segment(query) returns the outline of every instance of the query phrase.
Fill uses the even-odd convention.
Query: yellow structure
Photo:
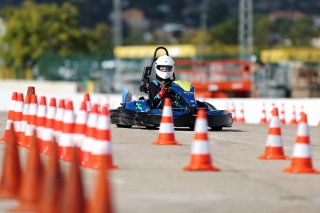
[[[265,63],[277,63],[283,61],[293,61],[314,62],[319,62],[320,60],[320,49],[312,48],[275,48],[277,49],[263,50],[260,53],[260,55],[261,61]]]
[[[175,57],[184,58],[188,58],[196,56],[197,52],[196,46],[192,45],[186,44],[184,45],[154,45],[134,46],[120,46],[115,48],[114,51],[114,55],[118,58],[131,58],[135,59],[140,58],[153,57],[154,52],[157,47],[161,46],[165,47],[168,51],[170,56]],[[162,53],[163,50],[158,51]]]

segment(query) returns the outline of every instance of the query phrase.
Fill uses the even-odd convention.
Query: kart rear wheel
[[[222,128],[221,126],[219,127],[211,127],[211,130],[214,131],[222,131],[223,126]]]
[[[119,128],[130,128],[133,126],[131,125],[125,125],[121,124],[117,124],[115,125]]]

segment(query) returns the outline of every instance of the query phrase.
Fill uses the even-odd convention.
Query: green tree
[[[95,27],[95,28],[84,33],[84,39],[86,44],[87,50],[88,53],[93,54],[108,54],[112,53],[113,48],[112,37],[112,32],[110,28],[106,24],[102,23],[98,23]]]
[[[316,31],[313,27],[313,25],[311,17],[308,17],[306,16],[299,19],[295,22],[294,23],[289,32],[290,32],[290,37],[292,41],[293,44],[297,46],[310,46],[310,42],[312,38],[316,36]]]
[[[211,39],[212,37],[212,43],[217,43],[215,42],[226,44],[237,44],[238,42],[238,21],[236,17],[232,17],[223,22],[222,23],[215,26],[210,29]]]
[[[76,7],[69,3],[63,3],[60,7],[56,4],[46,4],[38,5],[31,1],[25,1],[20,8],[7,8],[3,11],[3,15],[6,21],[6,32],[2,40],[6,48],[2,48],[0,51],[1,56],[3,57],[6,65],[17,71],[17,78],[25,78],[25,71],[36,63],[40,56],[45,52],[52,52],[60,54],[65,54],[76,51],[79,51],[86,48],[81,39],[81,33],[77,25],[77,19],[78,11]]]
[[[268,17],[260,15],[256,15],[254,19],[254,45],[256,50],[258,50],[269,47],[271,43],[270,44],[271,40],[270,38],[272,33],[272,29],[273,23]]]

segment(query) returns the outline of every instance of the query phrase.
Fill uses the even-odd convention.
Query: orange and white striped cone
[[[310,137],[308,124],[307,119],[307,115],[304,113],[301,114],[301,119],[298,125],[296,140],[291,160],[291,164],[287,169],[286,167],[283,171],[287,173],[319,173],[319,171],[314,169],[312,163],[311,151],[310,142]]]
[[[86,106],[86,102],[82,101],[80,108],[76,115],[75,125],[73,137],[73,141],[77,150],[79,158],[81,159],[81,147],[83,143],[84,139],[86,135],[86,131],[88,116],[88,114]]]
[[[175,139],[174,128],[172,111],[171,102],[170,98],[165,98],[164,104],[159,131],[157,140],[152,143],[152,144],[159,145],[181,145],[181,143],[177,142]]]
[[[47,113],[47,105],[46,98],[45,96],[41,96],[39,105],[38,106],[37,115],[36,128],[37,144],[40,145],[42,144],[41,140],[43,132],[43,130],[45,126]],[[39,148],[40,152],[41,150],[41,145]]]
[[[81,164],[82,166],[86,166],[88,167],[90,166],[89,163],[90,154],[94,141],[96,130],[96,126],[98,118],[99,110],[99,105],[97,104],[93,104],[93,106],[91,112],[89,113],[87,126],[86,129],[86,135],[84,139],[83,143],[81,147],[81,157],[80,155]]]
[[[105,104],[107,107],[109,111],[110,108],[110,97],[108,94],[106,97],[106,104]],[[136,100],[138,100],[137,98]]]
[[[31,99],[31,95],[27,96],[26,97],[23,109],[22,119],[21,123],[21,127],[20,127],[22,132],[21,136],[18,142],[20,146],[23,140],[24,140],[26,127],[28,122],[29,116],[29,107]]]
[[[24,103],[24,98],[23,93],[19,93],[15,105],[14,114],[13,118],[14,128],[18,137],[18,141],[22,136],[22,132],[23,133],[21,126],[22,118]]]
[[[110,126],[110,114],[106,105],[103,105],[97,121],[95,139],[93,144],[92,147],[89,159],[89,167],[95,169],[101,169],[103,165],[104,166],[109,169],[114,169],[119,168],[113,164],[112,149],[111,141]]]
[[[284,155],[283,144],[282,136],[281,134],[281,130],[278,112],[278,107],[274,107],[272,112],[272,116],[270,122],[268,132],[268,136],[265,148],[265,152],[263,155],[259,156],[259,159],[272,160],[283,160],[288,159],[288,157]]]
[[[208,141],[208,126],[207,122],[206,111],[203,109],[199,109],[197,113],[197,116],[195,126],[195,130],[194,139],[192,144],[191,153],[190,163],[188,166],[184,167],[184,170],[201,171],[219,171],[220,169],[212,165],[212,161],[210,151],[210,147]]]
[[[280,119],[280,123],[284,125],[286,124],[285,113],[285,109],[284,104],[281,104]]]
[[[90,112],[92,107],[91,102],[90,94],[87,92],[85,93],[84,94],[84,100],[83,100],[86,104],[86,108],[88,112]]]
[[[2,138],[1,139],[2,142],[5,142],[6,140],[7,135],[9,134],[10,130],[11,123],[13,123],[14,117],[14,111],[16,102],[18,97],[18,93],[17,92],[13,92],[10,104],[8,110],[8,114],[6,124],[5,132]]]
[[[56,97],[55,99],[54,97],[50,99],[50,101],[47,113],[45,124],[41,140],[41,152],[46,155],[49,155],[49,151],[50,143],[54,142],[53,141],[53,129],[55,120],[56,110]]]
[[[227,101],[226,106],[226,108],[225,108],[228,113],[231,113],[230,106],[229,108],[229,103]]]
[[[302,117],[302,114],[305,113],[304,108],[303,104],[302,106],[301,104],[300,109],[299,116],[297,122],[298,123],[299,123]]]
[[[241,106],[239,115],[237,119],[237,122],[242,123],[246,122],[245,121],[244,106],[243,102],[242,104],[241,102]]]
[[[21,142],[21,146],[24,147],[30,147],[30,140],[34,133],[34,131],[36,127],[37,117],[38,105],[37,96],[35,95],[31,95],[31,99],[29,107],[28,118],[28,122],[26,127],[24,140]]]
[[[234,102],[231,103],[231,107],[230,111],[232,115],[232,118],[234,122],[237,122],[236,108]]]
[[[292,125],[296,125],[297,123],[296,117],[296,113],[295,106],[293,106],[292,111],[291,119],[289,124]]]
[[[272,117],[273,111],[273,110],[276,106],[275,103],[272,103],[271,106],[270,116],[268,120],[268,122],[269,124]]]
[[[261,114],[260,122],[258,123],[262,124],[266,124],[267,122],[266,110],[265,103],[263,103]]]
[[[66,106],[62,122],[62,130],[59,143],[59,154],[60,158],[66,161],[72,161],[73,157],[73,154],[74,144],[72,140],[72,137],[74,129],[75,118],[73,108],[73,102],[70,100],[68,100]]]
[[[62,121],[64,116],[65,108],[65,100],[60,98],[57,110],[55,116],[53,130],[53,135],[56,139],[56,142],[59,144],[61,134],[62,130]]]

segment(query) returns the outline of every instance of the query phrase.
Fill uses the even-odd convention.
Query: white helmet
[[[162,56],[161,56],[156,60],[155,65],[156,74],[161,78],[164,79],[168,79],[173,77],[174,69],[174,63],[173,59],[170,56],[164,55]]]

